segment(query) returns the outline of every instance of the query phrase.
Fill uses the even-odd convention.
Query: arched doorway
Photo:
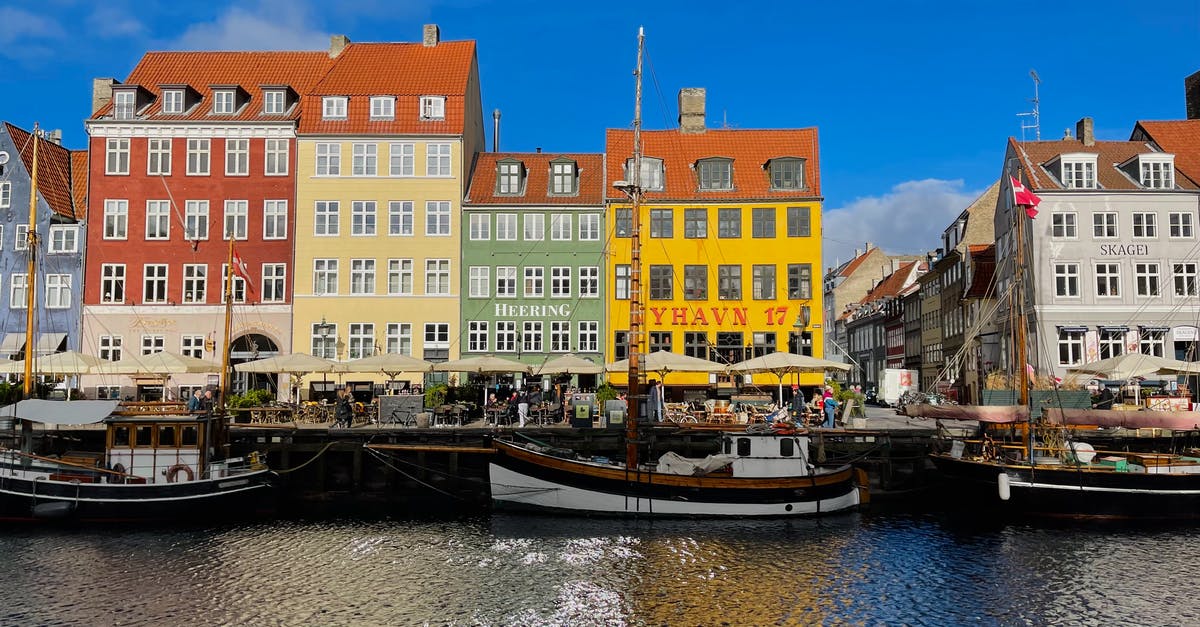
[[[230,346],[230,364],[235,365],[249,361],[275,356],[279,354],[278,345],[270,338],[264,335],[256,333],[250,333],[235,338]],[[278,373],[244,373],[233,370],[231,392],[235,394],[245,394],[247,390],[258,389],[266,389],[274,393],[278,393]]]

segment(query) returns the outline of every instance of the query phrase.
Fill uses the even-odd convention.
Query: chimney
[[[55,129],[47,132],[46,134],[46,138],[48,141],[57,145],[62,145],[62,129]]]
[[[337,58],[342,52],[347,45],[351,43],[349,39],[346,35],[332,35],[330,39],[331,40],[329,54],[330,59]]]
[[[539,146],[535,148],[535,150],[537,154],[541,154],[542,152],[542,147]]]
[[[111,78],[94,78],[93,83],[92,106],[92,113],[94,114],[106,105],[112,100],[112,87],[117,83],[115,79]]]
[[[498,152],[499,150],[500,126],[501,112],[498,108],[493,110],[493,152]]]
[[[1198,71],[1185,78],[1185,90],[1186,118],[1190,120],[1196,119],[1200,119],[1200,71]]]
[[[1095,144],[1093,119],[1089,117],[1084,117],[1077,122],[1076,129],[1076,136],[1081,143],[1085,146],[1094,146]]]
[[[682,133],[705,133],[705,98],[706,92],[705,88],[684,88],[679,91],[678,97],[679,119],[679,128]]]
[[[855,248],[854,254],[854,258],[857,258],[862,255],[862,253],[861,249]]]
[[[439,27],[435,24],[426,24],[423,28],[423,45],[426,47],[433,47],[439,44],[440,38],[440,32]]]

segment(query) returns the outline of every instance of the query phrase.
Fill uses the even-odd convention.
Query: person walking
[[[524,427],[528,416],[529,402],[530,395],[526,389],[523,389],[518,397],[518,415],[519,427]]]
[[[650,422],[662,422],[665,408],[663,397],[663,389],[660,381],[654,380],[650,380],[648,385],[649,389],[648,402],[648,414]]]
[[[821,425],[825,428],[834,428],[836,412],[839,405],[838,401],[833,396],[831,392],[830,394],[824,397],[823,406],[825,414],[825,422]]]
[[[351,397],[348,389],[342,388],[339,392],[335,407],[335,426],[343,426],[347,428],[351,427],[352,425],[354,411],[351,402]]]

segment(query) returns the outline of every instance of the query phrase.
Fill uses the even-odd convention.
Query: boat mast
[[[233,248],[236,232],[234,228],[229,234],[229,240],[226,269],[224,297],[225,301],[224,322],[224,335],[221,348],[222,356],[217,405],[218,414],[222,413],[225,407],[230,367],[230,352],[231,342],[230,338],[232,323],[233,267]]]
[[[633,150],[631,186],[628,191],[631,203],[630,312],[630,324],[628,341],[629,355],[626,428],[626,469],[636,469],[638,465],[638,420],[641,401],[640,370],[641,344],[641,332],[643,317],[641,291],[640,231],[641,177],[641,129],[642,73],[644,42],[644,29],[639,26],[637,61],[635,76],[635,115],[633,125]]]
[[[37,123],[35,123],[32,136],[33,151],[32,160],[30,192],[29,219],[27,231],[27,244],[28,259],[26,281],[26,329],[24,371],[23,398],[33,398],[33,365],[36,297],[35,292],[36,281],[35,277],[37,245],[38,240],[37,229],[37,186],[38,164],[38,138],[40,131]]]

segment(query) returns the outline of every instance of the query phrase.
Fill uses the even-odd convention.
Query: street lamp
[[[329,336],[334,335],[335,325],[327,322],[326,318],[323,316],[320,323],[315,326],[315,331],[321,338],[321,353],[320,357],[325,358],[328,341]],[[327,392],[327,369],[323,369],[322,374],[322,393]]]
[[[811,321],[811,307],[808,305],[801,305],[797,318],[793,325],[796,337],[796,346],[797,354],[803,354],[805,333]]]

